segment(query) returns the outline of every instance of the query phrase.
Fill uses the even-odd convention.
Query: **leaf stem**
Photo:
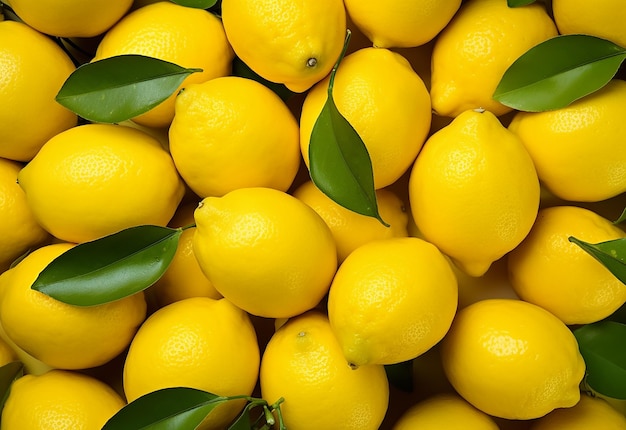
[[[334,81],[336,73],[341,62],[345,56],[349,43],[351,35],[351,30],[347,29],[343,47],[339,57],[332,69],[330,73],[329,83],[328,90],[328,94],[329,98],[332,98],[332,92],[334,85]]]
[[[193,223],[182,227],[180,227],[180,230],[183,231],[191,228],[195,228],[196,227],[196,223]]]

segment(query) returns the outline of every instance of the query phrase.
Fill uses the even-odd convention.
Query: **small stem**
[[[183,231],[191,228],[195,228],[196,226],[196,224],[194,223],[187,225],[180,228]]]
[[[333,67],[330,74],[328,90],[328,94],[329,98],[332,98],[332,92],[334,85],[334,81],[336,73],[340,63],[343,59],[346,53],[351,35],[351,30],[347,29],[343,47],[339,57],[337,61]]]

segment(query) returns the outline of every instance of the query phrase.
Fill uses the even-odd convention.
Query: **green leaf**
[[[573,331],[578,342],[580,351],[585,361],[587,374],[585,382],[594,390],[606,396],[618,399],[626,399],[626,341],[626,325],[611,321],[603,321],[585,325]]]
[[[146,429],[157,430],[174,430],[195,429],[211,411],[221,404],[232,399],[200,390],[184,387],[176,387],[158,390],[147,394],[129,403],[107,421],[102,430],[142,430]]]
[[[148,111],[162,102],[175,92],[186,77],[193,73],[201,71],[201,69],[184,68],[172,63],[155,58],[139,55],[120,55],[84,64],[74,71],[65,82],[56,97],[56,101],[85,119],[96,122],[115,123],[130,119]]]
[[[120,299],[143,290],[156,282],[165,271],[174,256],[182,230],[150,225],[145,225],[126,229],[116,233],[93,241],[80,244],[63,253],[49,264],[38,276],[31,288],[66,303],[79,306],[93,306]]]
[[[0,368],[0,391],[1,395],[0,406],[0,410],[2,410],[10,391],[11,386],[13,382],[24,374],[24,368],[22,362],[18,361],[14,361],[6,364]]]
[[[595,244],[588,243],[573,237],[568,237],[569,241],[575,243],[601,263],[616,277],[623,283],[626,284],[626,238],[622,238],[603,242]]]
[[[512,8],[525,6],[533,3],[537,0],[507,0],[507,3],[508,7]]]
[[[328,97],[313,127],[310,139],[309,152],[309,168],[312,181],[323,193],[340,205],[359,214],[373,217],[388,226],[382,219],[378,211],[371,160],[365,145],[356,131],[336,107],[332,94],[335,74],[346,50],[350,35],[349,29],[343,51],[331,72],[328,90]]]
[[[554,37],[537,45],[518,58],[505,72],[493,95],[494,99],[514,109],[525,111],[542,111],[563,108],[578,99],[594,92],[603,87],[613,78],[626,56],[625,49],[605,39],[581,34],[571,34]]]
[[[626,208],[625,208],[622,213],[617,220],[614,221],[614,224],[619,224],[626,221]]]
[[[217,0],[170,0],[173,2],[182,6],[201,9],[208,9],[214,6],[217,2]]]
[[[291,91],[283,84],[272,82],[262,77],[255,72],[238,57],[235,57],[232,63],[232,75],[247,78],[258,82],[264,85],[273,91],[284,101],[286,101],[296,93]]]

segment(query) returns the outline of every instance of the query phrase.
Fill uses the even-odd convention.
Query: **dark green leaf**
[[[407,361],[391,365],[385,365],[384,367],[390,384],[399,389],[406,392],[413,392],[413,360]]]
[[[606,396],[618,399],[626,399],[626,341],[626,325],[611,321],[603,321],[585,325],[574,331],[582,355],[585,361],[587,370],[586,383],[594,390]]]
[[[213,409],[230,399],[192,388],[177,387],[175,388],[166,388],[149,393],[131,402],[114,415],[104,426],[101,430],[142,430],[146,429],[157,430],[191,430],[196,428]]]
[[[273,90],[283,101],[287,100],[296,93],[289,90],[284,84],[274,83],[262,77],[255,72],[239,58],[235,57],[232,63],[232,75],[247,78],[258,82]]]
[[[507,5],[512,8],[525,6],[533,3],[537,0],[507,0]]]
[[[492,98],[508,106],[521,111],[542,111],[563,108],[578,99],[594,92],[606,85],[613,77],[626,57],[625,49],[607,40],[587,35],[574,34],[557,36],[535,46],[520,57],[506,70]]]
[[[84,118],[93,122],[115,123],[127,120],[146,112],[166,99],[175,92],[186,77],[201,70],[184,68],[172,63],[150,57],[139,55],[120,55],[85,64],[77,68],[67,79],[56,97],[57,102]]]
[[[248,402],[244,408],[244,409],[231,425],[228,428],[228,430],[249,430],[252,428],[251,413],[254,408],[260,406],[259,402]],[[262,415],[259,419],[263,419]]]
[[[173,2],[182,6],[190,7],[194,8],[203,9],[207,9],[213,7],[217,2],[217,0],[170,0]]]
[[[569,241],[575,243],[605,266],[609,271],[623,283],[626,284],[626,238],[622,238],[594,244],[588,243],[573,237],[569,237]]]
[[[609,317],[605,318],[605,320],[617,322],[621,323],[626,324],[626,304],[624,304],[612,314]]]
[[[97,305],[123,298],[143,290],[156,282],[165,271],[174,256],[182,230],[157,226],[145,225],[126,229],[114,234],[89,242],[82,243],[70,249],[51,262],[38,276],[31,288],[46,294],[60,301],[74,305],[83,306]]]
[[[12,383],[18,378],[22,376],[24,368],[22,362],[18,361],[14,361],[3,365],[5,366],[0,367],[0,393],[1,397],[0,402],[0,411],[3,407],[9,394]]]
[[[332,94],[335,74],[348,43],[350,33],[348,32],[342,55],[331,72],[327,99],[312,129],[308,151],[309,155],[309,168],[312,181],[323,193],[340,205],[357,213],[376,218],[384,225],[388,226],[382,219],[378,211],[371,160],[365,145],[356,131],[336,107]]]
[[[622,213],[617,220],[614,221],[614,224],[619,224],[626,221],[626,208],[625,208]]]

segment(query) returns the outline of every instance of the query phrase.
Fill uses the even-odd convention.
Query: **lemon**
[[[262,357],[260,371],[260,384],[263,398],[272,403],[282,397],[284,401],[281,406],[285,426],[291,430],[319,429],[378,430],[387,410],[389,390],[387,379],[383,366],[379,365],[362,366],[354,371],[348,366],[326,316],[316,311],[309,311],[290,320],[276,331],[268,343]]]
[[[610,315],[626,302],[626,290],[621,282],[597,260],[567,238],[573,236],[588,243],[596,243],[626,237],[626,233],[610,221],[587,209],[573,206],[556,206],[540,210],[536,221],[529,235],[518,247],[509,254],[508,265],[511,283],[516,292],[522,299],[547,309],[567,324],[584,324],[598,321]]]
[[[520,299],[510,283],[507,264],[509,253],[503,257],[495,261],[489,268],[487,272],[478,277],[471,276],[461,270],[454,263],[452,266],[458,282],[459,298],[459,308],[463,308],[471,304],[484,299],[501,298]]]
[[[69,57],[50,39],[23,23],[14,21],[1,21],[0,26],[0,75],[2,79],[0,83],[0,123],[6,125],[0,128],[0,157],[20,161],[30,161],[47,140],[77,123],[77,115],[55,102],[55,97],[63,84],[75,68]]]
[[[36,220],[26,200],[25,194],[16,182],[18,174],[23,167],[20,163],[10,160],[0,158],[0,235],[3,239],[0,243],[0,269],[5,270],[18,257],[30,249],[41,245],[50,235],[42,228]]]
[[[468,429],[477,430],[499,430],[498,426],[492,418],[483,412],[477,409],[455,393],[446,393],[432,396],[414,405],[404,412],[393,427],[393,430],[411,430],[415,429],[432,430],[464,430]]]
[[[330,229],[316,212],[304,203],[287,193],[268,188],[243,188],[232,191],[224,196],[205,198],[195,212],[196,228],[193,241],[193,249],[202,269],[219,293],[241,308],[254,315],[272,318],[288,318],[299,314],[315,307],[327,293],[337,266],[336,249]]]
[[[452,323],[457,307],[458,294],[456,278],[447,260],[435,246],[419,238],[393,238],[370,242],[354,250],[340,266],[331,285],[328,300],[328,314],[331,326],[347,360],[353,366],[372,364],[395,364],[415,358],[432,347],[442,339]]]
[[[511,299],[487,299],[468,306],[458,312],[450,330],[441,343],[441,354],[444,370],[449,380],[457,392],[476,408],[492,416],[513,420],[538,418],[557,408],[574,406],[580,399],[579,385],[585,373],[585,365],[574,336],[567,326],[552,314],[540,307],[524,301]]]
[[[561,34],[586,34],[606,39],[626,48],[626,33],[622,24],[626,21],[626,11],[623,4],[620,0],[601,0],[591,3],[579,0],[552,0],[552,8],[555,21]]]
[[[40,32],[59,37],[92,37],[97,36],[105,32],[124,16],[131,6],[133,0],[92,0],[87,2],[79,0],[38,0],[36,3],[28,0],[10,0],[10,5],[15,12],[24,22]]]
[[[336,245],[339,264],[354,250],[358,247],[373,240],[407,236],[408,215],[404,203],[398,195],[389,189],[380,189],[375,192],[379,211],[382,217],[390,226],[386,227],[374,218],[362,215],[347,209],[337,203],[324,194],[312,181],[308,180],[300,185],[293,191],[292,195],[305,203],[315,210],[324,220],[331,230]]]
[[[237,56],[256,73],[272,82],[281,83],[294,92],[304,92],[330,72],[342,50],[346,33],[346,16],[343,0],[310,1],[306,0],[272,0],[259,2],[255,0],[223,0],[221,4],[221,15],[228,40]]]
[[[563,108],[550,111],[532,113],[520,112],[515,115],[508,128],[520,138],[534,161],[539,178],[549,191],[561,199],[579,202],[600,201],[616,196],[626,191],[626,149],[623,144],[623,137],[626,133],[626,124],[623,120],[622,110],[626,100],[626,82],[614,79],[601,89]]]
[[[179,88],[230,74],[233,53],[227,40],[221,20],[213,14],[205,10],[183,6],[167,1],[160,1],[140,8],[126,15],[105,34],[97,48],[93,61],[124,54],[135,54],[153,57],[188,68],[200,68],[201,72],[192,73],[183,82]],[[132,119],[142,125],[154,127],[168,127],[174,116],[176,91],[169,98],[147,112]]]
[[[146,224],[166,225],[170,220],[183,196],[184,187],[171,157],[156,139],[145,133],[129,127],[106,124],[87,124],[72,128],[55,136],[45,144],[35,158],[22,169],[18,176],[19,183],[26,195],[26,199],[35,217],[46,230],[61,240],[75,243],[93,240],[129,227]]]
[[[159,308],[177,301],[193,297],[206,297],[217,299],[222,297],[203,273],[193,251],[193,244],[194,228],[186,228],[179,237],[176,252],[165,273],[146,291],[150,297],[154,299]],[[169,224],[173,228],[188,227],[194,223],[194,212],[198,203],[186,203],[180,206]]]
[[[492,96],[506,69],[520,56],[537,44],[557,35],[556,26],[545,10],[544,6],[537,3],[515,8],[509,7],[506,0],[474,0],[463,4],[453,19],[440,33],[435,42],[431,61],[432,75],[431,95],[433,109],[438,115],[454,117],[469,109],[485,109],[499,116],[513,110],[494,100]]]
[[[234,189],[248,187],[266,187],[287,191],[294,179],[300,165],[299,129],[297,121],[285,103],[271,90],[262,84],[247,78],[228,76],[189,86],[177,97],[174,120],[169,130],[170,151],[181,175],[190,188],[200,197],[221,196]]]
[[[9,342],[2,338],[0,338],[0,367],[14,361],[18,361],[18,355]]]
[[[26,375],[17,379],[11,386],[10,392],[2,412],[2,430],[34,430],[47,429],[68,430],[72,429],[91,430],[98,430],[127,403],[109,386],[95,378],[76,372],[64,370],[52,370],[42,375]]]
[[[461,0],[424,0],[420,1],[402,0],[386,1],[383,8],[379,3],[372,0],[344,0],[345,7],[351,19],[373,43],[375,47],[388,48],[413,47],[422,45],[433,39],[450,21],[461,5]]]
[[[375,189],[383,188],[395,182],[411,165],[425,141],[430,128],[431,116],[430,98],[424,83],[403,56],[388,49],[370,47],[358,50],[344,58],[336,74],[333,91],[333,99],[339,111],[358,133],[366,147],[372,163]],[[300,123],[300,142],[302,155],[307,166],[309,162],[308,152],[311,134],[314,125],[326,101],[329,82],[328,78],[314,86],[307,95],[302,108]]]
[[[600,398],[587,395],[581,395],[580,401],[574,407],[559,409],[554,411],[532,423],[530,427],[531,430],[559,430],[563,429],[572,430],[582,430],[592,428],[600,428],[604,430],[622,430],[626,429],[626,417],[613,408],[609,403]]]
[[[425,238],[437,246],[455,261],[463,271],[472,276],[482,276],[492,263],[517,246],[529,232],[536,217],[539,204],[539,182],[531,159],[519,138],[505,128],[493,114],[487,111],[481,113],[470,110],[458,116],[447,126],[430,136],[416,160],[412,169],[409,184],[409,194],[411,209],[416,225]]]
[[[197,297],[177,301],[158,310],[149,317],[141,327],[132,341],[124,363],[123,376],[124,393],[130,402],[145,394],[167,387],[191,387],[223,396],[250,395],[258,379],[260,355],[254,328],[247,314],[225,299],[216,300],[206,297]],[[214,409],[201,425],[201,429],[224,429],[245,406],[242,400],[226,402]]]
[[[13,271],[3,287],[2,298],[0,302],[0,322],[9,338],[21,348],[39,360],[53,367],[68,369],[83,369],[102,365],[118,355],[127,347],[146,314],[146,304],[143,293],[138,293],[116,301],[94,306],[83,307],[66,304],[38,291],[30,288],[41,271],[54,259],[75,245],[64,243],[54,243],[37,249],[23,259],[20,263],[10,270]]]

